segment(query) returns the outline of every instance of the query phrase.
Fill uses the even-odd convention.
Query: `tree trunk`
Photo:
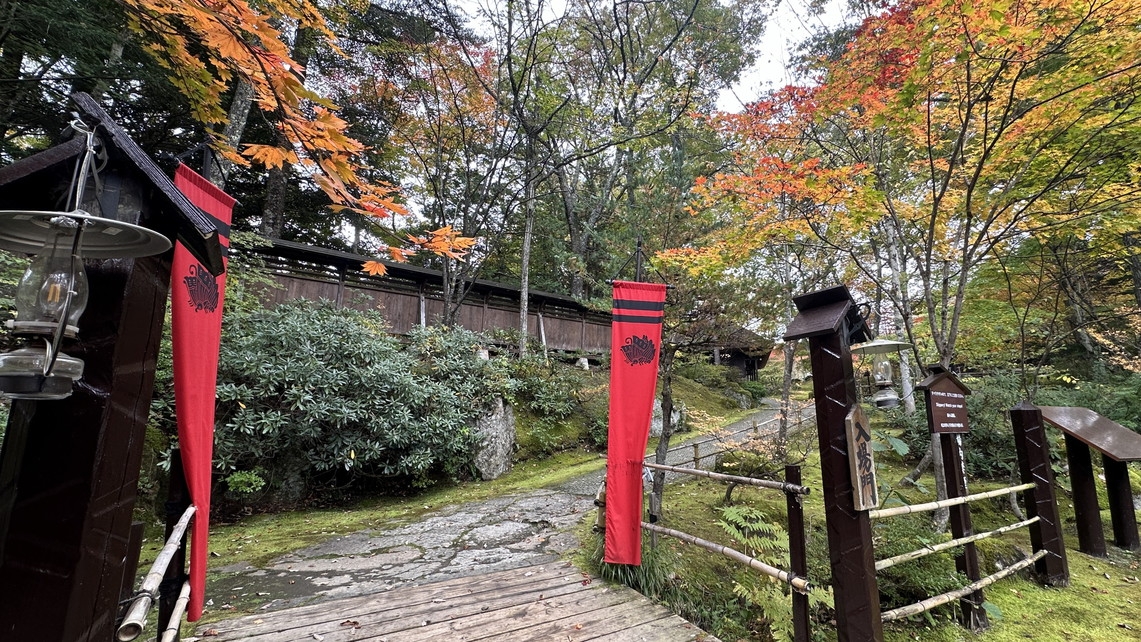
[[[672,413],[674,405],[672,393],[672,367],[675,349],[673,345],[663,341],[660,359],[662,422],[662,429],[658,444],[655,451],[655,464],[668,464],[667,459],[671,437],[674,431],[672,420]],[[650,504],[651,519],[655,521],[660,514],[665,482],[665,471],[654,470]]]
[[[888,245],[888,262],[892,275],[891,287],[894,291],[893,299],[898,303],[895,310],[895,314],[897,338],[901,340],[910,335],[910,298],[907,275],[903,267],[905,260],[901,253],[897,236],[893,225],[886,226]],[[915,402],[914,385],[908,352],[900,350],[900,377],[901,395],[905,413],[909,415],[914,414],[916,407]]]
[[[288,169],[284,166],[269,169],[266,179],[266,194],[263,202],[262,217],[259,231],[262,236],[268,238],[281,238],[284,231],[285,215],[284,211],[288,177]],[[284,137],[278,135],[278,144],[288,144]]]
[[[247,124],[249,114],[252,104],[254,92],[253,86],[244,79],[239,79],[235,88],[228,114],[228,120],[220,136],[221,142],[232,147],[236,148],[241,139]],[[234,166],[233,162],[215,153],[207,147],[203,155],[203,165],[200,173],[209,181],[219,188],[224,190],[227,179]]]
[[[1124,242],[1129,254],[1132,276],[1134,297],[1138,308],[1141,308],[1141,237],[1136,233],[1132,232],[1124,235]]]
[[[526,146],[525,191],[524,201],[525,221],[521,251],[520,322],[519,357],[526,356],[529,331],[529,272],[531,247],[535,213],[535,194],[536,190],[535,179],[536,170],[535,151],[533,139],[529,136]]]
[[[289,180],[292,174],[292,166],[284,165],[268,169],[266,195],[264,199],[261,226],[261,234],[268,238],[281,238],[284,232],[285,222],[285,203]],[[308,66],[316,45],[316,38],[312,29],[299,29],[296,34],[291,52],[293,59],[299,66],[304,71]],[[289,141],[283,132],[279,131],[276,137],[278,146],[289,148]],[[301,79],[304,83],[304,74]]]
[[[13,114],[21,93],[28,90],[26,86],[32,84],[20,82],[22,65],[24,58],[24,52],[14,38],[7,38],[0,50],[0,78],[9,79],[11,82],[0,82],[0,132],[9,132],[13,119]]]
[[[782,383],[777,442],[776,447],[781,460],[783,461],[787,453],[789,422],[789,417],[791,409],[791,394],[793,378],[794,363],[797,341],[785,341],[782,351],[784,359],[784,369]]]

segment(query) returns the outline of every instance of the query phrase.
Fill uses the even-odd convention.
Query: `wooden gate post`
[[[870,521],[867,511],[856,509],[855,488],[852,481],[846,423],[849,413],[858,406],[849,344],[870,339],[866,324],[858,313],[853,299],[845,286],[835,287],[793,298],[799,313],[790,324],[784,337],[786,341],[808,338],[812,369],[824,498],[837,624],[838,639],[842,642],[882,641],[883,634]]]
[[[948,498],[963,497],[967,495],[965,467],[960,446],[961,442],[957,434],[937,434],[941,446],[944,465],[944,473]],[[982,606],[984,598],[982,590],[978,590],[960,600],[960,610],[961,624],[973,631],[977,632],[987,628],[989,624],[985,610]],[[976,545],[972,542],[965,545],[955,559],[957,571],[963,574],[972,582],[978,581],[981,577],[979,560]],[[949,508],[950,520],[953,537],[957,539],[974,534],[969,504],[960,504]]]
[[[113,640],[123,586],[137,553],[132,520],[171,272],[171,252],[146,258],[87,261],[90,301],[80,321],[80,341],[66,350],[86,363],[82,376],[67,399],[48,401],[19,400],[13,403],[7,434],[0,457],[0,537],[4,538],[0,560],[0,640],[56,642]],[[222,271],[221,248],[211,224],[88,95],[72,97],[108,152],[100,176],[104,186],[98,197],[103,215],[154,229],[169,237],[182,236],[195,255],[214,274]],[[9,209],[51,210],[57,190],[69,184],[78,151],[64,144],[0,169],[0,201]]]
[[[808,574],[806,543],[806,533],[803,506],[803,494],[787,492],[786,498],[789,544],[790,569],[796,576],[807,578]],[[808,595],[792,590],[792,606],[794,642],[810,642],[810,624]],[[802,482],[801,466],[797,465],[785,465],[785,483],[799,486]]]
[[[1065,547],[1054,488],[1054,476],[1050,465],[1049,446],[1044,424],[1040,410],[1029,402],[1021,402],[1010,411],[1022,482],[1036,484],[1035,488],[1025,492],[1027,513],[1031,517],[1039,516],[1039,521],[1029,526],[1032,545],[1035,551],[1045,550],[1049,553],[1037,562],[1034,567],[1042,584],[1060,587],[1068,586],[1070,581]]]

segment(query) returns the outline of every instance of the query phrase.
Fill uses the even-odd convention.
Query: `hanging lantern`
[[[94,132],[78,120],[71,125],[87,139],[86,149],[81,159],[70,191],[72,210],[66,211],[0,210],[0,248],[35,255],[20,281],[15,298],[16,318],[7,322],[7,327],[24,341],[22,347],[0,354],[0,394],[11,398],[47,400],[65,398],[71,394],[72,384],[83,375],[83,361],[59,351],[63,340],[76,338],[79,331],[78,323],[87,303],[88,285],[83,263],[83,258],[134,258],[160,253],[172,246],[166,237],[140,226],[92,215],[82,209],[84,187],[96,153]]]
[[[887,408],[899,406],[900,397],[894,386],[894,379],[892,365],[888,357],[892,353],[897,353],[902,349],[912,347],[909,343],[883,339],[876,340],[851,346],[851,353],[873,355],[872,379],[877,391],[870,398],[876,408]]]

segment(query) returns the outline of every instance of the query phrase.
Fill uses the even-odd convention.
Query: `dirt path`
[[[381,592],[400,587],[543,563],[560,557],[581,546],[573,530],[593,507],[593,498],[605,473],[600,471],[551,488],[445,507],[414,522],[350,533],[286,555],[261,568],[243,564],[212,570],[208,577],[208,611],[230,610],[239,604],[242,609],[273,610],[319,601]],[[692,464],[694,442],[708,462],[721,447],[718,440],[705,436],[686,441],[671,450],[669,463],[681,465]],[[729,432],[747,433],[771,420],[776,410],[765,408],[728,428]]]

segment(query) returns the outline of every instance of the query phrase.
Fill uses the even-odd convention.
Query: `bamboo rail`
[[[802,406],[791,408],[789,420],[791,428],[799,426],[815,416],[814,406],[809,402]],[[771,424],[778,424],[779,416],[755,424],[750,428],[734,433],[734,435],[740,435],[750,431],[757,432]],[[685,444],[669,448],[665,453],[670,454],[684,450],[691,445]],[[720,441],[719,437],[709,437],[711,438],[692,444],[702,446]],[[705,454],[702,458],[733,451],[731,448],[724,448]],[[768,429],[768,434],[776,429]],[[795,413],[795,417],[791,416]]]
[[[957,505],[973,501],[1001,496],[1014,492],[1036,488],[1036,483],[1028,483],[997,490],[921,504],[908,505],[868,511],[869,518],[875,519],[934,510]]]
[[[950,540],[943,543],[932,545],[927,545],[923,548],[875,562],[875,570],[879,571],[903,562],[921,558],[927,555],[1002,534],[1028,526],[1039,521],[1039,517],[1035,517],[990,531]]]
[[[886,622],[922,613],[980,590],[1035,563],[1035,562],[1048,554],[1047,550],[1040,550],[1031,556],[996,573],[981,579],[960,589],[949,592],[909,605],[881,613],[881,620]]]
[[[181,590],[172,610],[170,617],[165,628],[162,633],[160,642],[178,642],[178,638],[181,626],[181,621],[184,615],[190,596],[190,584],[188,581],[183,583]]]
[[[643,462],[644,467],[659,470],[704,477],[716,480],[773,489],[795,494],[806,495],[810,494],[810,488],[785,482],[774,481],[712,472],[698,469]]]
[[[197,509],[192,505],[185,510],[182,516],[172,529],[171,533],[164,546],[160,551],[131,602],[128,611],[116,633],[116,639],[120,642],[129,642],[136,639],[142,633],[147,615],[155,600],[155,594],[172,559],[178,550],[190,521]]]
[[[666,528],[645,522],[641,522],[642,529],[674,538],[723,555],[761,572],[771,577],[785,582],[791,585],[794,590],[801,593],[807,593],[811,588],[809,581],[790,572],[779,569],[734,549],[702,539],[680,531]]]

